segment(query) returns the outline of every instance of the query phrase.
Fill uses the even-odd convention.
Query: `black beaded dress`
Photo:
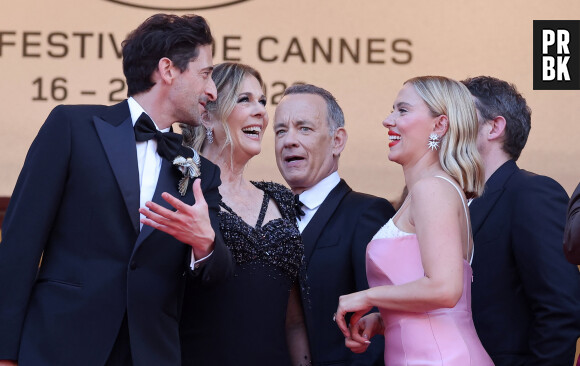
[[[220,203],[222,210],[219,215],[221,233],[235,260],[235,275],[223,283],[209,287],[200,287],[191,283],[187,285],[182,312],[181,330],[182,364],[186,366],[253,366],[290,365],[290,361],[285,332],[285,318],[291,287],[298,283],[297,279],[303,256],[303,245],[296,225],[293,195],[287,188],[273,182],[251,182],[265,193],[256,227],[248,225],[224,203]],[[282,217],[263,223],[270,197],[277,204]]]

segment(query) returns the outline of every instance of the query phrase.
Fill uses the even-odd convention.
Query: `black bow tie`
[[[152,120],[146,113],[142,113],[138,119],[134,127],[136,141],[140,142],[155,139],[157,142],[157,151],[160,156],[172,162],[178,154],[181,147],[182,140],[182,136],[179,134],[171,132],[167,132],[163,133],[156,128]]]
[[[305,205],[300,201],[298,193],[297,195],[294,195],[294,203],[296,214],[296,218],[297,216],[298,220],[301,220],[301,217],[305,215],[305,213],[302,209],[302,207]]]

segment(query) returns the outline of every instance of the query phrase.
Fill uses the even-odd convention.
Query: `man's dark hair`
[[[128,91],[128,97],[148,90],[155,84],[151,77],[161,58],[166,57],[182,72],[186,70],[190,61],[194,60],[199,54],[199,46],[210,45],[214,42],[208,25],[203,17],[195,15],[187,15],[181,16],[165,14],[155,14],[142,23],[138,28],[131,32],[122,44],[123,60],[123,70],[127,81]]]
[[[327,106],[327,114],[330,133],[334,133],[339,127],[344,127],[345,123],[344,115],[334,96],[328,91],[322,88],[309,84],[298,83],[289,87],[284,91],[283,96],[294,94],[310,94],[317,95],[323,98]]]
[[[515,85],[499,79],[487,76],[480,76],[471,78],[462,81],[476,99],[475,104],[483,120],[479,123],[484,123],[501,115],[506,121],[505,134],[503,144],[503,150],[515,161],[518,159],[526,143],[531,127],[531,110],[528,106],[525,99],[517,90]]]

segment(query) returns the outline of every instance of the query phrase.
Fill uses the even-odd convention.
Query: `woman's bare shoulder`
[[[444,177],[451,180],[451,182],[436,176],[430,176],[421,179],[415,183],[412,189],[412,193],[414,200],[414,206],[417,207],[431,206],[432,205],[441,207],[450,205],[461,205],[461,198],[457,190],[458,184],[448,177]]]

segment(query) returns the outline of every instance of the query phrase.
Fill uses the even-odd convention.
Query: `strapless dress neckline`
[[[454,307],[433,309],[425,312],[395,311],[383,308],[379,308],[385,327],[385,365],[394,366],[490,366],[494,364],[485,351],[476,333],[471,314],[471,292],[472,270],[468,262],[463,259],[463,291],[460,299]],[[425,276],[417,234],[404,232],[397,227],[391,219],[380,229],[367,246],[366,263],[368,283],[370,287],[401,285],[415,281]]]

